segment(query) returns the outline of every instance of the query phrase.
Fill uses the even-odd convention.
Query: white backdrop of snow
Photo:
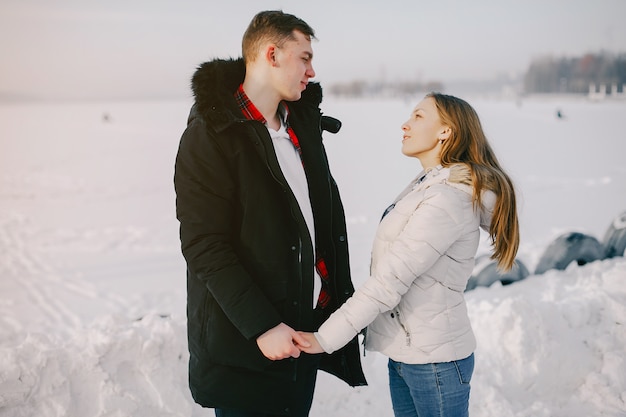
[[[187,387],[187,362],[184,263],[179,251],[172,182],[174,156],[190,104],[189,100],[162,102],[0,104],[0,323],[0,416],[212,416],[213,412],[194,404]],[[508,286],[496,285],[467,292],[468,308],[478,341],[470,407],[471,416],[626,416],[626,260],[621,257],[539,274]],[[518,187],[522,238],[519,258],[532,271],[546,246],[556,237],[568,231],[586,232],[601,240],[612,219],[626,208],[626,128],[626,101],[589,102],[582,99],[559,97],[504,100],[468,97],[477,110],[493,146]],[[344,126],[338,135],[324,135],[331,165],[344,199],[348,221],[353,277],[357,287],[366,277],[371,242],[380,213],[397,192],[420,170],[418,162],[400,155],[400,126],[419,97],[405,100],[368,99],[359,101],[328,97],[322,105],[325,112],[342,120]],[[325,373],[320,373],[311,416],[392,416],[384,356],[368,352],[362,361],[370,386],[353,389]],[[557,107],[567,118],[555,118]],[[479,252],[488,253],[486,239]]]

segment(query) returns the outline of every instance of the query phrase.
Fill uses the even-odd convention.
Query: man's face
[[[312,65],[313,53],[310,39],[302,33],[298,31],[294,31],[295,40],[288,40],[280,47],[276,47],[274,54],[275,79],[275,85],[280,95],[282,100],[291,101],[299,100],[310,79],[316,75]]]

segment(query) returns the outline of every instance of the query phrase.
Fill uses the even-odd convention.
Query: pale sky
[[[182,97],[189,96],[189,80],[198,64],[216,57],[239,57],[241,37],[251,18],[260,10],[279,9],[302,18],[315,29],[318,40],[313,44],[316,79],[324,85],[339,81],[385,79],[389,80],[452,81],[467,79],[490,79],[503,74],[523,74],[533,58],[548,54],[571,57],[602,50],[626,54],[626,0],[483,0],[463,1],[441,0],[333,0],[299,1],[222,0],[0,0],[0,96],[87,98]]]

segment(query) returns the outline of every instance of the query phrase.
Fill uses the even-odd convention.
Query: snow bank
[[[136,321],[129,321],[125,318],[108,316],[98,320],[88,327],[66,340],[48,338],[43,334],[28,334],[15,346],[1,346],[0,351],[0,413],[4,416],[172,416],[190,416],[193,404],[187,389],[186,369],[188,357],[184,322],[156,315],[150,315]]]
[[[472,411],[478,416],[542,416],[603,415],[626,416],[626,364],[624,357],[626,342],[626,260],[596,262],[580,267],[572,266],[565,271],[550,271],[542,275],[534,275],[524,281],[505,287],[478,288],[468,294],[469,310],[478,341],[475,376],[472,385]]]
[[[489,288],[477,288],[467,294],[469,311],[478,341],[475,376],[472,383],[471,415],[479,417],[544,417],[583,415],[625,416],[626,406],[626,362],[623,357],[626,341],[626,259],[617,258],[560,271],[551,271],[508,286],[496,284]],[[187,351],[184,319],[152,314],[135,321],[119,316],[105,316],[66,339],[50,338],[43,334],[27,333],[21,341],[0,347],[0,414],[4,416],[129,416],[137,417],[211,415],[211,410],[201,410],[193,403],[187,387]],[[370,386],[352,389],[327,374],[321,374],[311,416],[375,416],[392,414],[387,386],[386,357],[368,352],[363,361]]]

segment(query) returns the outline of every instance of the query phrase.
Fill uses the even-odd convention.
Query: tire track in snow
[[[18,331],[21,325],[27,327],[28,331],[37,330],[46,331],[53,327],[66,331],[70,331],[80,326],[83,320],[79,313],[72,311],[72,305],[66,301],[73,299],[88,300],[101,300],[101,296],[91,284],[68,276],[54,269],[52,260],[48,260],[38,240],[37,231],[25,217],[17,215],[0,218],[0,272],[2,293],[15,295],[12,299],[5,299],[0,304],[1,322],[14,331]],[[108,303],[119,304],[120,300],[103,300]]]

